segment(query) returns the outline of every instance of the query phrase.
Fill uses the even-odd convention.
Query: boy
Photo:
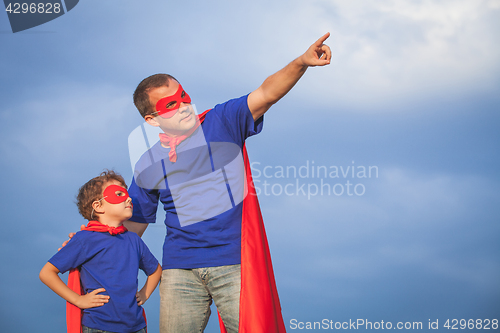
[[[161,266],[138,235],[128,230],[121,224],[132,216],[133,205],[127,191],[124,179],[112,171],[107,171],[82,186],[77,197],[77,203],[80,214],[89,221],[87,227],[76,234],[68,244],[49,260],[40,273],[40,280],[68,302],[83,310],[82,327],[84,333],[100,332],[104,331],[129,333],[134,332],[146,332],[146,325],[141,306],[150,296],[156,287],[161,277]],[[84,294],[80,295],[69,288],[60,278],[58,274],[78,267],[81,269],[81,280]],[[137,275],[140,268],[149,276],[144,287],[138,292]]]

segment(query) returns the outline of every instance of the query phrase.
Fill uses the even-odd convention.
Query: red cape
[[[82,317],[82,310],[76,306],[69,302],[66,302],[66,315],[67,329],[67,333],[82,333],[82,327],[81,323]],[[79,268],[71,269],[68,278],[68,287],[75,292],[80,295],[84,294],[81,284],[80,277],[80,272]]]
[[[241,238],[241,285],[239,319],[239,333],[281,333],[286,331],[281,312],[280,304],[275,281],[270,253],[265,230],[258,200],[252,178],[249,160],[245,145],[243,152],[248,193],[243,202]],[[227,333],[223,323],[219,315],[220,328],[222,333]]]

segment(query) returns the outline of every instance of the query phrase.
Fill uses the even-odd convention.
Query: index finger
[[[314,45],[317,46],[321,46],[324,42],[325,40],[329,38],[330,34],[328,31],[326,34],[321,37],[316,41]]]
[[[92,293],[97,294],[105,291],[105,289],[103,288],[99,288],[94,290],[90,293]]]

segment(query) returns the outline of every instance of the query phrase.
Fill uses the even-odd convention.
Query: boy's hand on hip
[[[144,304],[147,301],[148,297],[146,297],[146,292],[143,290],[141,290],[136,293],[137,304],[140,306]]]
[[[90,308],[102,306],[106,303],[110,302],[109,301],[110,296],[106,295],[100,295],[98,294],[105,291],[105,289],[104,288],[100,288],[84,295],[80,296],[77,302],[75,305],[81,309],[85,309]]]

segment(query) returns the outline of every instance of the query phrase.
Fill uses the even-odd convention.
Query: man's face
[[[154,126],[158,126],[167,134],[173,136],[178,136],[183,134],[192,128],[196,124],[197,118],[191,105],[181,101],[179,109],[171,118],[165,118],[155,115],[149,115],[145,117],[146,122]],[[151,104],[155,106],[160,99],[175,95],[179,87],[179,83],[173,80],[169,80],[169,85],[151,89],[148,94]]]

